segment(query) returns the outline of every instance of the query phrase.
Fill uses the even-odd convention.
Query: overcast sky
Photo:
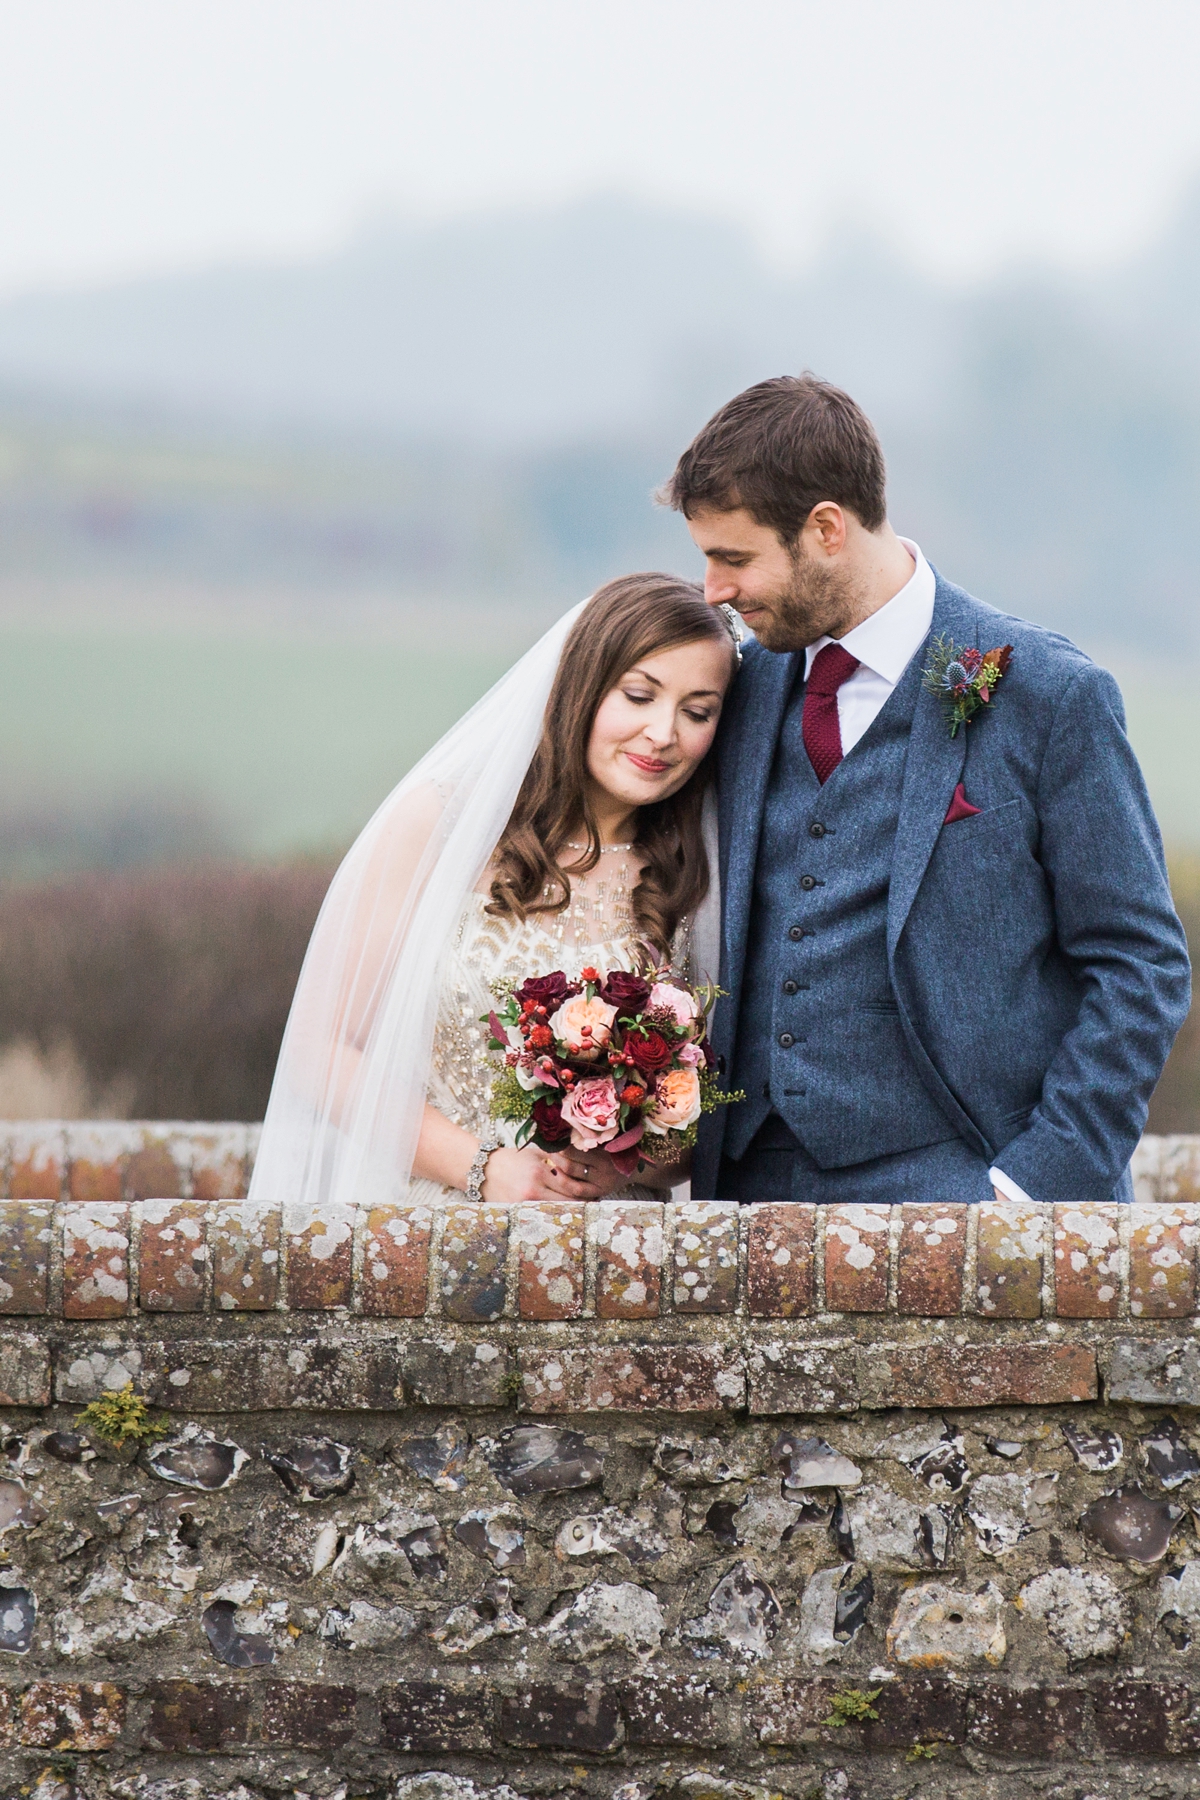
[[[969,281],[1016,257],[1039,256],[1077,267],[1118,257],[1154,236],[1200,165],[1200,4],[1195,0],[596,0],[0,0],[0,292],[190,267],[229,257],[304,254],[338,242],[365,216],[391,207],[421,217],[499,204],[534,203],[612,187],[742,218],[777,255],[806,257],[840,217],[872,220],[938,273]]]

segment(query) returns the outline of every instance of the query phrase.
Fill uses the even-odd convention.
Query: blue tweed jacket
[[[1191,998],[1185,937],[1171,901],[1160,836],[1138,764],[1127,738],[1118,684],[1067,640],[972,598],[938,576],[932,632],[983,650],[1011,642],[1013,661],[990,706],[951,739],[941,702],[923,691],[910,738],[889,891],[887,942],[890,983],[907,1040],[928,1091],[966,1143],[1035,1198],[1059,1202],[1103,1201],[1114,1195],[1144,1127],[1149,1099]],[[798,659],[750,645],[726,708],[718,747],[722,902],[721,999],[713,1023],[714,1048],[732,1070],[738,1032],[756,1027],[739,1013],[763,807],[774,751]],[[693,1164],[693,1194],[715,1196],[725,1111],[704,1120]],[[958,782],[979,815],[943,824]]]

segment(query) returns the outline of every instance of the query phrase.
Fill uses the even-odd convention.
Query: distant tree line
[[[1191,1012],[1179,1036],[1152,1103],[1149,1129],[1163,1134],[1200,1132],[1200,1001],[1194,996]],[[1176,856],[1171,859],[1172,886],[1177,907],[1187,930],[1190,952],[1194,970],[1200,965],[1200,855]]]
[[[204,867],[92,874],[50,884],[0,889],[0,1116],[31,1116],[21,1096],[35,1093],[42,1116],[64,1109],[151,1119],[254,1120],[262,1118],[291,999],[309,936],[334,867],[332,863],[311,861],[273,868]],[[1194,1006],[1153,1100],[1149,1129],[1166,1133],[1200,1132],[1200,1011]],[[1200,959],[1200,857],[1174,857],[1171,876],[1194,956]],[[41,1080],[27,1079],[32,1064]]]
[[[82,1072],[92,1111],[155,1119],[257,1120],[263,1116],[289,1006],[311,930],[333,870],[328,863],[303,863],[279,868],[204,866],[90,874],[46,885],[13,887],[0,894],[0,1046],[18,1051],[15,1068],[26,1071],[33,1052],[51,1076],[39,1086],[48,1107],[55,1097],[54,1071]],[[62,1099],[76,1098],[81,1084],[67,1080]],[[5,1113],[5,1084],[0,1066],[0,1117]]]

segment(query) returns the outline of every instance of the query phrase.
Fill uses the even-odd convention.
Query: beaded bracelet
[[[482,1191],[488,1159],[493,1152],[501,1147],[501,1140],[495,1136],[482,1139],[469,1169],[465,1190],[466,1199],[476,1202],[482,1200]]]

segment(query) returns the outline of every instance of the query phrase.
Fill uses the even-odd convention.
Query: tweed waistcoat
[[[802,739],[804,683],[798,676],[782,724],[765,803],[755,878],[754,915],[739,1016],[733,1084],[748,1095],[727,1118],[725,1153],[736,1160],[772,1110],[780,1115],[821,1168],[839,1167],[947,1140],[956,1132],[927,1092],[907,1045],[889,980],[886,939],[888,894],[910,733],[921,680],[919,659],[914,659],[872,725],[824,783],[819,785]]]

